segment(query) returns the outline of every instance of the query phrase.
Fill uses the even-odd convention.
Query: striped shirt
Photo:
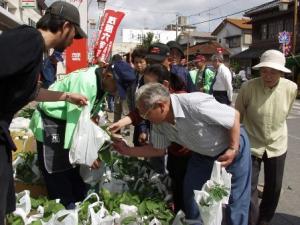
[[[173,142],[177,143],[195,152],[211,157],[216,156],[225,150],[229,145],[229,130],[234,126],[235,113],[234,109],[224,104],[218,102],[210,95],[198,92],[185,94],[171,94],[171,103],[175,121],[175,125],[165,122],[158,124],[153,124],[151,132],[151,142],[154,148],[165,149]]]

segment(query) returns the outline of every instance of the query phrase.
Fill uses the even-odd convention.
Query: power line
[[[225,18],[229,16],[231,16],[239,14],[245,12],[254,8],[256,7],[251,7],[253,8],[250,8],[233,13],[229,14],[228,14],[224,16],[219,17],[207,20],[194,23],[190,24],[191,25],[196,25],[204,23],[213,21]]]
[[[207,10],[202,11],[194,14],[188,15],[186,16],[189,17],[198,16],[203,13],[209,12],[213,10],[215,10],[229,4],[233,2],[237,1],[239,0],[232,0],[230,1],[229,1],[225,3],[224,3],[212,8],[210,8]]]
[[[206,10],[201,11],[197,13],[188,15],[185,17],[201,16],[199,15],[207,12],[211,13],[210,12],[212,11],[220,8],[233,2],[238,1],[240,0],[231,0],[227,2],[226,2],[212,8],[210,8]],[[168,23],[164,23],[166,24],[159,26],[162,27],[165,25],[171,24],[177,21],[176,20],[176,19]],[[189,24],[192,25],[194,24]]]

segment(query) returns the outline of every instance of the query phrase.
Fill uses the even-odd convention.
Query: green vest
[[[73,72],[68,75],[64,76],[64,78],[56,82],[50,86],[49,90],[59,91],[64,92],[79,93],[87,97],[91,110],[95,102],[97,94],[97,81],[95,73],[95,69],[98,67],[91,67],[89,68],[81,69]],[[65,149],[69,149],[71,145],[72,141],[73,134],[77,123],[83,107],[80,107],[71,103],[63,101],[59,101],[57,102],[45,102],[39,103],[39,108],[47,115],[54,118],[66,120],[65,140],[64,147]],[[30,128],[34,134],[36,139],[41,142],[43,141],[43,126],[40,113],[36,109],[30,121]]]

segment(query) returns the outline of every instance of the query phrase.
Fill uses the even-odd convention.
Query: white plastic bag
[[[129,190],[128,186],[126,182],[120,179],[111,178],[111,180],[107,181],[105,181],[101,182],[100,187],[108,190],[112,193],[122,193]]]
[[[114,225],[114,219],[108,212],[105,208],[103,202],[97,201],[99,202],[92,203],[94,204],[89,205],[89,214],[91,225]],[[95,207],[98,207],[99,205],[100,209],[98,212],[95,212]]]
[[[221,167],[221,162],[215,161],[210,180],[207,181],[203,186],[201,191],[194,190],[195,196],[195,200],[198,204],[202,221],[203,221],[203,225],[221,225],[222,221],[222,204],[228,204],[230,194],[231,184],[231,174],[226,171],[225,168]],[[217,185],[222,187],[227,192],[227,196],[223,196],[221,200],[217,201],[211,198],[209,192],[213,187],[217,186]]]
[[[42,224],[46,225],[73,225],[78,224],[78,212],[76,209],[72,210],[66,210],[64,209],[59,211],[54,215],[53,215],[49,221],[45,223]]]
[[[19,216],[21,217],[25,225],[26,223],[27,225],[27,216],[29,213],[31,209],[31,207],[30,192],[27,190],[25,190],[21,192],[16,194],[16,198],[17,200],[16,205],[16,209],[13,213],[14,215]]]
[[[84,182],[91,185],[94,185],[101,181],[103,174],[105,170],[105,167],[104,162],[101,162],[100,168],[96,169],[91,169],[89,166],[83,165],[80,166],[80,174]]]
[[[150,225],[162,225],[160,221],[156,218],[153,218],[149,224]]]
[[[87,104],[83,109],[80,116],[74,132],[72,143],[69,153],[69,159],[71,164],[80,164],[84,165],[91,166],[98,157],[98,151],[105,141],[110,139],[108,134],[103,130],[91,121],[90,116],[90,109]]]

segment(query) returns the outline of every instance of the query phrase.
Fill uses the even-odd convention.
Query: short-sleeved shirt
[[[232,82],[232,76],[230,71],[228,67],[227,68],[224,64],[220,64],[220,65],[217,70],[216,76],[215,77],[215,81],[212,88],[214,92],[215,91],[225,91],[227,92],[227,96],[230,102],[232,102],[233,91]]]
[[[41,142],[43,141],[43,126],[41,116],[39,110],[42,110],[47,116],[58,119],[65,120],[66,122],[65,139],[64,148],[69,149],[71,145],[73,137],[74,132],[79,118],[83,108],[71,103],[64,101],[58,101],[56,102],[45,102],[39,103],[39,109],[34,111],[30,124],[30,128],[34,134],[36,139]],[[99,80],[99,72],[96,77],[95,71],[97,67],[88,67],[90,68],[85,68],[74,71],[67,76],[51,85],[49,89],[53,91],[68,92],[79,93],[87,97],[91,111],[96,101],[100,102],[99,101],[105,94],[100,81]]]
[[[14,147],[11,143],[11,140],[7,134],[9,125],[15,113],[23,107],[29,102],[34,99],[36,92],[38,79],[42,66],[44,46],[44,41],[40,32],[33,27],[25,26],[21,26],[17,28],[3,32],[0,36],[0,60],[1,64],[0,69],[0,100],[1,104],[0,111],[0,135],[3,131],[2,137],[10,149]],[[4,138],[4,133],[6,134]]]
[[[251,153],[257,157],[261,158],[266,151],[268,157],[276,157],[284,154],[287,150],[288,137],[286,120],[291,109],[294,101],[297,95],[297,85],[293,82],[283,78],[280,78],[279,83],[272,89],[265,87],[261,78],[256,78],[245,83],[241,88],[235,104],[236,109],[240,111],[241,119],[242,123],[243,123],[248,134],[251,145]]]
[[[210,95],[204,93],[196,92],[195,93],[183,94],[171,94],[171,103],[175,121],[175,125],[165,122],[158,124],[153,124],[151,135],[151,142],[154,148],[165,149],[173,142],[177,143],[195,152],[208,156],[216,156],[224,151],[229,145],[229,129],[233,128],[235,117],[235,110],[227,105],[218,102]]]

